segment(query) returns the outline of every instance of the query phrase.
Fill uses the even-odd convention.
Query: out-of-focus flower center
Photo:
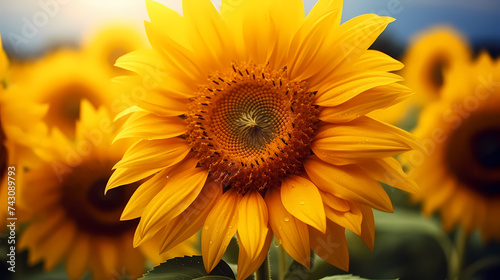
[[[462,123],[450,137],[446,153],[447,166],[452,173],[465,185],[485,195],[500,195],[500,113],[491,111],[489,112],[474,113]]]
[[[110,190],[105,196],[104,194],[105,186],[111,174],[112,163],[90,162],[85,162],[75,168],[63,177],[61,202],[64,207],[69,218],[73,220],[79,229],[85,231],[95,234],[111,236],[123,233],[125,231],[132,230],[137,226],[137,221],[120,221],[120,216],[127,202],[137,187],[132,185],[122,187]]]
[[[279,184],[279,179],[288,174],[299,174],[303,168],[301,160],[310,153],[309,145],[313,139],[317,123],[317,108],[312,104],[314,94],[306,91],[306,83],[287,80],[286,69],[272,71],[264,66],[234,64],[230,73],[218,73],[210,77],[211,83],[201,87],[198,97],[193,98],[187,118],[189,125],[188,140],[201,165],[209,169],[214,179],[243,193],[251,189],[262,190]]]
[[[75,131],[76,122],[80,116],[80,108],[81,100],[86,99],[90,101],[96,107],[101,103],[96,98],[96,93],[94,93],[89,89],[80,85],[70,85],[59,90],[59,92],[54,96],[46,100],[42,100],[43,103],[49,102],[49,109],[46,118],[50,125],[58,126],[59,127],[66,131]]]

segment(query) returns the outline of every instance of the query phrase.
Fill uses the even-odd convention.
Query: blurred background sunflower
[[[386,189],[394,205],[395,213],[388,215],[374,210],[376,239],[372,252],[353,234],[347,232],[350,260],[350,273],[368,278],[433,279],[450,279],[460,272],[460,279],[495,279],[500,273],[500,247],[498,239],[498,221],[493,218],[498,214],[497,183],[498,136],[495,131],[497,115],[484,112],[486,107],[498,113],[498,98],[491,98],[486,102],[479,102],[476,109],[470,112],[457,109],[464,103],[476,107],[467,94],[475,94],[477,88],[496,88],[499,78],[500,35],[497,28],[500,24],[500,3],[495,0],[386,0],[382,1],[350,0],[344,3],[342,21],[368,12],[397,18],[372,46],[405,63],[405,67],[398,73],[405,78],[405,85],[414,89],[413,97],[398,105],[374,112],[370,115],[418,134],[428,149],[433,148],[434,153],[412,154],[403,157],[407,170],[421,185],[421,195],[409,197],[398,190]],[[30,171],[43,177],[43,167],[49,163],[39,157],[47,157],[48,147],[61,142],[39,141],[50,130],[61,130],[61,139],[76,139],[75,129],[81,117],[81,100],[85,99],[94,108],[105,108],[112,117],[131,105],[134,93],[106,82],[118,75],[129,75],[125,70],[113,67],[114,60],[123,54],[148,45],[142,22],[148,18],[144,1],[138,1],[27,0],[23,1],[1,1],[0,6],[0,33],[6,57],[0,51],[0,106],[2,146],[0,158],[6,167],[14,164],[24,166],[15,176],[19,186]],[[64,265],[57,266],[49,272],[43,272],[42,265],[29,266],[29,247],[39,249],[41,245],[33,239],[26,250],[17,254],[16,268],[24,274],[7,271],[8,229],[3,234],[0,244],[0,279],[68,279]],[[289,269],[288,279],[319,279],[328,275],[344,273],[316,257],[309,272],[286,255],[285,269]],[[276,246],[271,246],[272,279],[278,279],[278,259],[283,259]],[[0,189],[0,213],[6,214],[8,181],[4,180]],[[232,240],[223,259],[230,263],[237,263],[237,247]],[[158,0],[181,13],[181,0]],[[24,232],[36,225],[31,223],[18,228],[18,242]],[[304,0],[306,15],[315,4],[316,0]],[[120,271],[110,279],[127,279],[127,274]],[[431,147],[426,139],[442,139]],[[39,142],[40,149],[34,150],[29,143]],[[230,0],[231,4],[238,5],[244,0]],[[5,216],[0,216],[2,226],[7,222]],[[220,1],[213,0],[215,6],[220,7]],[[443,120],[444,113],[451,121]],[[407,164],[417,161],[423,164]]]

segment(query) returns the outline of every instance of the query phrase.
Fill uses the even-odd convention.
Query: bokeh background
[[[143,0],[21,0],[0,0],[0,31],[3,47],[12,63],[20,63],[38,59],[50,52],[60,48],[79,49],[105,26],[122,24],[134,28],[142,39],[147,40],[143,28],[143,20],[149,20]],[[375,249],[371,253],[354,234],[348,236],[351,258],[350,273],[371,279],[447,279],[447,252],[456,236],[456,232],[446,233],[442,231],[439,215],[428,218],[422,217],[419,204],[410,203],[407,195],[400,191],[386,187],[395,207],[395,214],[375,213],[376,229]],[[346,0],[344,4],[343,21],[365,13],[372,13],[391,16],[396,18],[372,47],[381,50],[400,60],[417,35],[437,26],[448,26],[462,34],[472,49],[474,57],[482,50],[488,51],[494,59],[500,56],[500,0]],[[467,241],[464,267],[470,267],[468,279],[500,279],[500,245],[495,241],[484,244],[479,234],[475,232]],[[19,255],[18,269],[27,273],[18,273],[15,279],[66,279],[64,268],[60,267],[48,274],[43,272],[41,265],[31,267],[26,264],[26,253]],[[313,271],[290,276],[290,279],[317,279],[335,273],[345,273],[322,262],[317,262]],[[13,276],[5,271],[5,239],[1,239],[0,279],[8,279]],[[181,0],[157,0],[182,13]],[[229,262],[236,262],[237,253],[230,249],[224,258]],[[416,122],[418,112],[402,126],[409,130]],[[306,13],[312,8],[316,0],[304,0]],[[276,261],[275,247],[271,255],[272,267]],[[216,8],[220,1],[213,1]],[[488,261],[484,266],[483,259]]]

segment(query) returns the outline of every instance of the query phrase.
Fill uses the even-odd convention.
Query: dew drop
[[[205,225],[204,230],[208,230],[209,228],[210,227],[206,226]]]
[[[209,245],[212,245],[213,243],[213,241],[211,239],[209,242]]]
[[[287,215],[284,219],[285,222],[288,222],[290,219]]]
[[[305,201],[301,201],[300,204],[301,205],[305,205]]]

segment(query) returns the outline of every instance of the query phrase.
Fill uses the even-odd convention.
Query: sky
[[[25,0],[21,1],[9,0],[0,0],[0,32],[4,47],[9,54],[17,56],[35,56],[56,44],[69,44],[78,45],[80,39],[87,34],[92,34],[99,26],[111,21],[119,21],[135,26],[142,32],[143,26],[143,21],[148,19],[144,0]],[[402,45],[406,45],[414,35],[419,33],[434,25],[446,25],[454,27],[473,43],[481,44],[486,41],[500,46],[500,1],[496,0],[344,0],[343,22],[363,13],[374,13],[382,15],[389,15],[396,18],[396,22],[390,24],[385,33]],[[181,10],[181,0],[157,0],[179,11]],[[317,0],[304,0],[306,13],[312,8]],[[213,0],[215,6],[220,5],[220,0]]]

